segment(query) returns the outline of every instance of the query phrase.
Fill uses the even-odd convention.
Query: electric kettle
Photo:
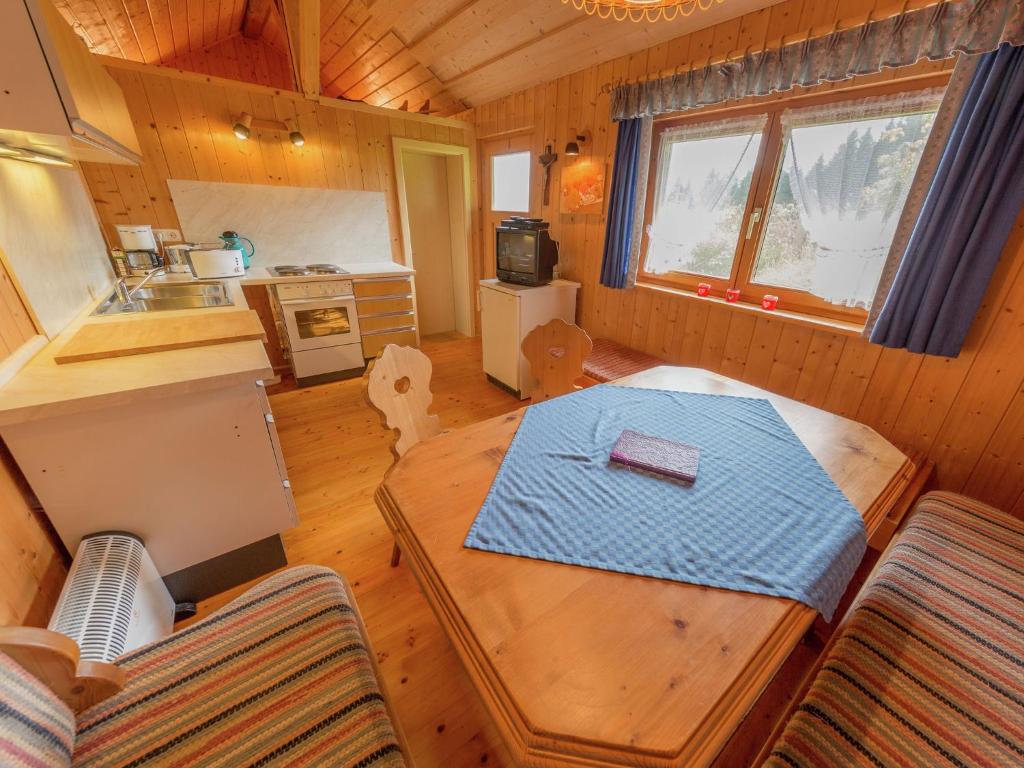
[[[231,231],[225,231],[220,236],[226,250],[236,250],[241,252],[243,264],[245,268],[251,267],[251,258],[255,252],[255,247],[250,239],[240,236],[237,232]],[[249,249],[247,250],[242,241],[248,243]]]

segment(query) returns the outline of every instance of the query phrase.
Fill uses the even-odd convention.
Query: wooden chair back
[[[416,444],[441,432],[439,416],[427,413],[433,398],[430,388],[432,363],[426,355],[416,348],[389,344],[381,352],[369,365],[364,375],[366,401],[381,415],[384,426],[395,431],[398,436],[391,448],[396,460]]]
[[[559,319],[555,319],[533,329],[523,340],[521,349],[530,364],[532,375],[539,382],[530,397],[535,404],[576,390],[575,381],[583,375],[583,364],[593,347],[590,337],[582,328]]]

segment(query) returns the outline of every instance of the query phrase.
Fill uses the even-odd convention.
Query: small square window
[[[491,195],[491,210],[497,212],[510,212],[525,213],[529,212],[530,196],[530,180],[531,156],[529,151],[511,153],[492,156],[491,178],[492,182]]]

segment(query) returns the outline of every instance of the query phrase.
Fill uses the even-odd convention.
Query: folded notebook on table
[[[695,482],[699,463],[700,449],[691,445],[648,435],[632,430],[626,429],[621,433],[612,450],[610,457],[611,461],[627,467],[690,483]]]

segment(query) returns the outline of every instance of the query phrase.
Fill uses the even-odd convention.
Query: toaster
[[[243,276],[245,272],[243,261],[242,252],[238,250],[217,249],[209,250],[193,250],[189,252],[187,257],[192,275],[199,279]]]

